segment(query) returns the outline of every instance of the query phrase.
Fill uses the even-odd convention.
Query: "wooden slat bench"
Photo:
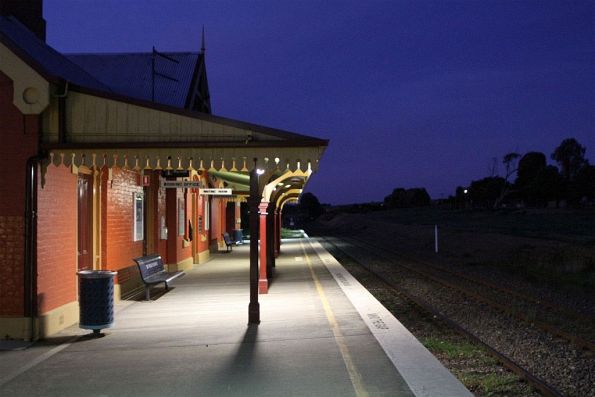
[[[165,283],[165,289],[168,290],[168,283],[176,279],[185,275],[185,272],[181,271],[171,272],[166,272],[163,263],[161,256],[156,254],[155,254],[145,256],[132,259],[137,263],[140,274],[145,287],[146,300],[150,300],[150,290],[151,286],[161,283]]]

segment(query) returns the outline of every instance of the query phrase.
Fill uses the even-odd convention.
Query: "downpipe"
[[[37,194],[38,174],[37,170],[41,160],[47,156],[38,154],[31,157],[27,160],[25,181],[26,185],[25,210],[25,235],[24,270],[24,317],[30,319],[29,326],[27,331],[28,337],[28,341],[33,341],[37,339],[37,326],[36,322],[38,315],[37,288],[37,205],[38,199]]]
[[[25,225],[24,236],[25,240],[24,265],[24,317],[30,319],[28,328],[25,332],[29,341],[35,341],[38,337],[37,323],[38,315],[37,282],[37,221],[38,199],[38,168],[42,161],[48,157],[47,153],[39,152],[36,155],[29,157],[26,163],[26,167],[25,184],[26,188],[25,195]],[[59,117],[59,142],[62,143],[66,141],[66,100],[69,90],[69,83],[65,81],[62,93],[52,95],[58,99]]]

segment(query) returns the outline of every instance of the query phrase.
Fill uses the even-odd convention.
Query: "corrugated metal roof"
[[[320,150],[328,145],[328,141],[321,139],[212,115],[208,112],[188,111],[185,106],[196,64],[203,64],[202,54],[187,52],[169,52],[164,54],[179,61],[174,63],[158,56],[155,69],[157,73],[176,79],[175,81],[159,75],[155,76],[155,103],[151,104],[143,101],[151,101],[152,85],[152,53],[102,54],[74,54],[66,56],[58,52],[39,39],[15,18],[8,16],[0,16],[0,41],[47,79],[54,77],[68,81],[79,87],[95,91],[87,95],[119,101],[125,103],[134,103],[136,99],[140,100],[138,106],[151,110],[157,110],[202,120],[216,125],[217,132],[212,136],[215,140],[205,147],[206,153],[203,157],[213,156],[215,145],[226,146],[224,141],[216,141],[222,131],[219,127],[230,127],[242,130],[247,134],[247,141],[241,144],[242,150],[246,150],[244,157],[248,158],[252,156],[251,151],[267,151],[271,143],[276,148],[304,148],[317,146]],[[200,143],[200,147],[204,146],[204,142],[183,140],[175,144],[182,147]],[[230,158],[242,158],[233,152],[239,148],[231,147]],[[275,157],[272,152],[265,155],[260,159]],[[213,159],[221,159],[217,154]],[[309,156],[299,156],[305,160]],[[112,145],[114,142],[101,142]],[[78,91],[75,86],[72,91]],[[319,158],[321,153],[313,158]]]
[[[41,40],[13,16],[0,16],[0,34],[32,60],[45,74],[63,79],[78,85],[103,91],[111,92],[108,85],[102,83],[78,65],[74,63]]]
[[[152,101],[153,83],[152,63],[153,53],[148,53],[98,53],[76,54],[64,54],[71,60],[86,70],[117,93],[134,98]],[[163,54],[177,61],[177,63],[160,56],[155,56],[154,102],[184,109],[193,74],[198,59],[203,54],[188,52],[164,52]]]

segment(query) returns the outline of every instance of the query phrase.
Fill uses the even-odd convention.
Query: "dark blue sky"
[[[345,203],[381,200],[396,187],[426,187],[434,199],[453,194],[456,187],[488,175],[492,159],[510,152],[543,151],[548,157],[564,138],[574,137],[587,148],[588,160],[595,164],[595,1],[389,1],[286,1],[45,0],[44,9],[49,44],[64,52],[105,52],[150,51],[153,44],[160,51],[199,51],[202,25],[206,28],[207,67],[214,114],[330,139],[331,143],[308,187],[322,202]]]

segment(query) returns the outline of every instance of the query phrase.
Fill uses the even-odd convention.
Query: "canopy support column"
[[[250,191],[249,204],[250,244],[250,292],[249,315],[249,324],[260,324],[260,309],[258,299],[258,285],[259,279],[258,256],[258,206],[260,202],[258,179],[258,175],[256,171],[256,160],[254,167],[250,173]]]
[[[267,277],[268,264],[267,255],[268,257],[268,252],[267,225],[267,209],[269,203],[264,201],[259,204],[260,214],[260,262],[259,291],[260,294],[268,294],[268,275]]]
[[[278,207],[275,211],[275,226],[276,230],[275,237],[275,257],[278,257],[280,253],[281,233],[282,229],[281,214],[279,209]]]
[[[274,201],[269,203],[267,218],[267,266],[268,278],[271,280],[274,274],[275,262],[275,252],[276,238],[275,205]]]
[[[280,208],[278,208],[277,211],[277,219],[278,223],[279,233],[277,236],[277,255],[278,257],[281,252],[281,233],[283,230],[283,213],[282,213]]]

